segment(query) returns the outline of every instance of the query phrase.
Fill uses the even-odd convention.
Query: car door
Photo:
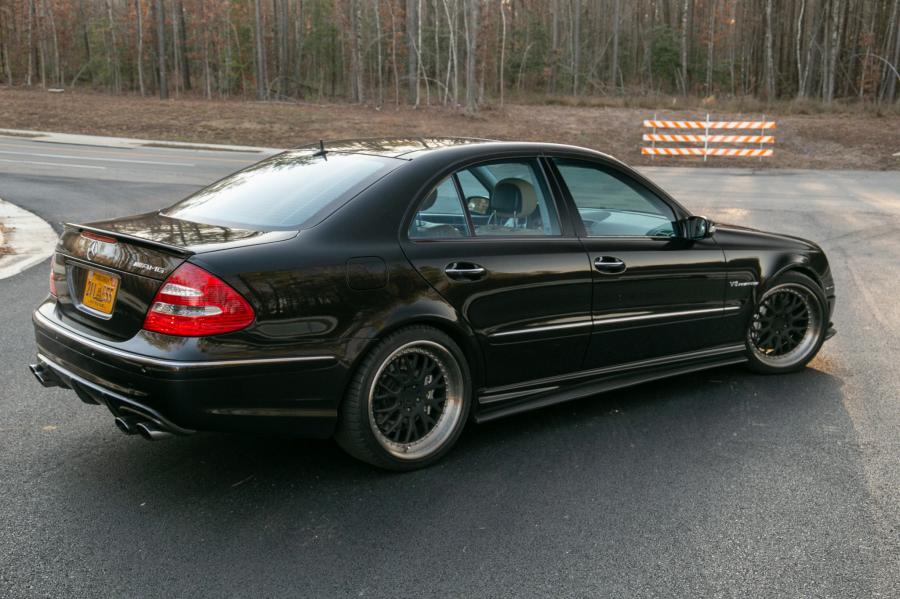
[[[592,276],[584,248],[550,192],[541,164],[536,158],[514,159],[469,165],[446,177],[421,199],[401,244],[414,267],[459,313],[473,329],[483,350],[486,386],[495,387],[557,375],[579,369],[590,338]]]
[[[584,364],[588,369],[658,358],[680,359],[685,354],[727,343],[734,335],[724,325],[729,313],[724,304],[727,271],[724,253],[712,237],[696,240],[685,238],[681,233],[684,210],[655,191],[636,176],[615,165],[581,159],[555,157],[548,160],[547,166],[554,174],[575,215],[576,224],[593,268],[592,334]]]

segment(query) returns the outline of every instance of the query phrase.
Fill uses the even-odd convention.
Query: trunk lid
[[[132,337],[140,330],[154,296],[167,277],[192,255],[231,247],[283,240],[295,236],[297,231],[253,231],[191,222],[151,213],[132,217],[88,224],[66,224],[59,241],[52,265],[59,307],[63,317],[110,338],[120,340]]]

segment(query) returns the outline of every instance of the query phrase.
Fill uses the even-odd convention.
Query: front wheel
[[[750,368],[761,373],[781,373],[801,370],[817,354],[824,340],[826,327],[826,300],[820,287],[809,277],[797,272],[789,272],[778,277],[764,292],[758,301],[747,332],[746,341]]]
[[[426,466],[442,457],[456,441],[466,421],[471,399],[468,369],[463,353],[453,340],[439,330],[425,326],[413,326],[389,335],[372,349],[359,366],[350,384],[342,406],[336,438],[343,449],[355,457],[379,467],[395,470],[410,470]]]

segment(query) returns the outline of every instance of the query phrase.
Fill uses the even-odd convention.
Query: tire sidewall
[[[799,371],[803,369],[818,353],[825,340],[825,335],[828,325],[828,316],[827,299],[822,289],[815,281],[805,274],[795,271],[787,271],[772,278],[758,294],[754,301],[753,312],[747,324],[745,332],[745,342],[748,359],[748,366],[754,371],[767,374],[775,374]],[[815,296],[818,303],[820,328],[819,337],[817,343],[801,361],[787,367],[778,367],[767,364],[759,360],[751,343],[749,334],[753,319],[752,315],[758,308],[759,302],[772,289],[788,283],[802,286]]]
[[[378,466],[394,470],[414,470],[433,463],[445,455],[458,439],[468,419],[472,394],[470,373],[467,361],[461,349],[448,335],[437,329],[427,326],[412,326],[394,332],[378,343],[366,356],[359,366],[354,381],[344,402],[341,417],[354,420],[360,433],[354,441],[364,443],[363,452],[353,450],[342,442],[342,446],[355,455]],[[369,392],[382,365],[396,350],[404,345],[421,341],[428,341],[442,345],[458,363],[462,377],[462,409],[457,423],[451,434],[439,448],[426,457],[408,460],[400,459],[388,452],[380,443],[371,427],[369,416]]]

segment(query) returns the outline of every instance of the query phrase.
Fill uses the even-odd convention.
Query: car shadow
[[[76,545],[88,555],[114,553],[123,569],[112,574],[111,589],[128,589],[146,557],[186,594],[226,594],[247,580],[264,581],[265,594],[367,594],[391,594],[413,572],[428,571],[430,593],[458,596],[476,580],[490,580],[491,587],[527,594],[546,584],[548,593],[574,576],[597,581],[597,595],[614,589],[667,588],[674,575],[696,581],[696,568],[742,567],[743,554],[768,559],[771,551],[801,552],[812,580],[828,582],[838,575],[828,568],[834,530],[864,530],[870,522],[852,425],[842,406],[842,379],[819,361],[816,365],[792,376],[759,376],[736,367],[713,370],[578,400],[467,429],[450,455],[430,468],[403,474],[384,472],[348,457],[332,442],[215,434],[204,434],[152,444],[114,434],[98,444],[95,433],[74,444],[64,466],[45,489],[34,534]],[[720,575],[724,579],[743,575],[737,570]],[[482,578],[459,578],[465,570]],[[838,582],[855,580],[843,571]],[[216,572],[215,580],[197,573]]]

